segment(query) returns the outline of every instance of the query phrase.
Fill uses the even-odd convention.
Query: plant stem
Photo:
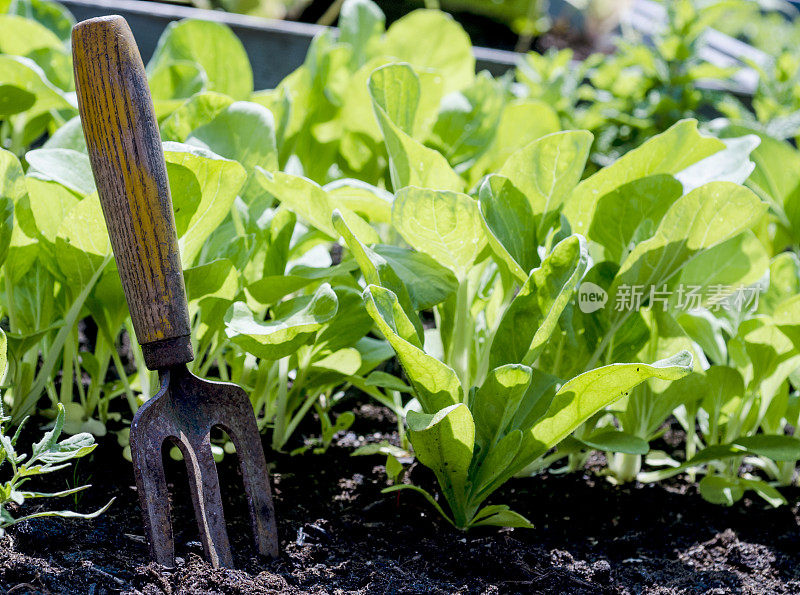
[[[456,301],[453,334],[450,346],[450,364],[460,381],[464,391],[463,397],[465,400],[471,387],[470,364],[472,333],[472,322],[470,314],[470,302],[469,277],[465,277],[459,286]]]
[[[288,395],[287,384],[288,386],[288,373],[289,357],[287,356],[278,360],[279,378],[278,392],[276,402],[275,420],[273,426],[272,447],[277,450],[285,441],[283,438],[286,424],[286,415]]]
[[[624,453],[614,453],[612,466],[614,470],[614,477],[622,483],[626,483],[635,480],[638,473],[641,469],[642,455]]]
[[[199,375],[203,377],[207,376],[209,370],[212,365],[216,362],[218,358],[221,354],[225,346],[225,341],[219,341],[214,348],[213,352],[206,357],[199,371]]]
[[[136,413],[138,409],[138,404],[134,393],[128,381],[128,378],[122,362],[116,349],[112,348],[111,351],[111,356],[118,375],[123,385],[128,403],[132,413]]]
[[[77,340],[77,328],[72,328],[64,344],[62,360],[62,372],[61,387],[59,399],[61,403],[66,405],[72,402],[73,386],[73,361],[75,353],[75,343]]]

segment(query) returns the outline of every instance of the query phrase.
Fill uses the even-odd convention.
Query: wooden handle
[[[143,64],[128,23],[121,16],[107,16],[84,21],[73,27],[72,40],[75,80],[80,114],[93,172],[119,271],[137,338],[142,347],[147,367],[153,369],[189,362],[193,357],[190,339],[190,324],[169,186],[160,136]]]

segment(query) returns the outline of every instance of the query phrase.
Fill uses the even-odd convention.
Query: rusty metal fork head
[[[239,461],[257,549],[260,554],[277,556],[278,546],[275,517],[265,458],[250,401],[243,389],[233,384],[203,380],[190,373],[185,364],[159,370],[161,384],[159,392],[139,409],[131,425],[130,444],[137,485],[151,557],[164,566],[174,566],[174,543],[167,486],[162,457],[162,447],[165,441],[173,441],[182,452],[189,476],[190,490],[201,541],[208,561],[214,566],[232,567],[233,560],[225,523],[218,476],[211,449],[210,434],[213,427],[222,427],[234,444]]]

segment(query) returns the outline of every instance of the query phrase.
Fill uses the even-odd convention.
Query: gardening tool
[[[194,357],[190,336],[190,322],[169,185],[158,127],[141,57],[127,22],[118,15],[85,20],[73,27],[72,42],[78,103],[91,164],[134,329],[148,369],[159,371],[160,391],[140,407],[132,422],[130,436],[131,453],[150,554],[157,563],[174,566],[174,543],[162,454],[165,440],[177,444],[186,462],[194,510],[206,556],[212,565],[232,567],[233,561],[225,524],[216,466],[211,451],[210,434],[212,427],[222,427],[233,441],[240,464],[258,553],[277,556],[278,548],[275,518],[265,458],[253,411],[247,394],[237,385],[202,380],[190,373],[186,366]]]

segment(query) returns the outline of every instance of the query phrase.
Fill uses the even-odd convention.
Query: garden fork
[[[210,434],[212,427],[222,427],[233,441],[239,460],[257,548],[260,554],[277,556],[278,547],[275,518],[265,458],[252,407],[246,393],[237,385],[202,380],[191,374],[185,365],[194,358],[190,335],[190,322],[168,179],[158,127],[141,57],[127,22],[118,15],[85,20],[73,27],[72,42],[78,103],[91,164],[133,325],[148,369],[160,372],[160,390],[140,408],[133,419],[130,435],[131,454],[151,557],[161,565],[174,566],[174,542],[161,448],[166,440],[178,445],[187,465],[194,510],[206,556],[212,566],[232,566],[233,561],[225,524],[216,466],[211,451]]]

